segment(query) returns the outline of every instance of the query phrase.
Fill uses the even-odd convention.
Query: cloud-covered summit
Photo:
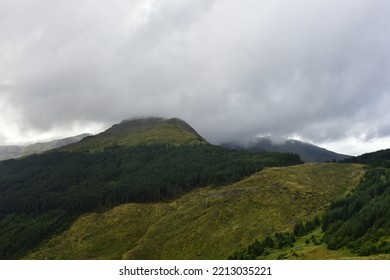
[[[295,137],[316,143],[335,145],[343,153],[357,153],[369,147],[378,147],[390,138],[389,84],[390,6],[389,1],[349,0],[336,1],[234,0],[127,1],[121,0],[105,1],[1,0],[0,8],[0,143],[11,143],[43,135],[59,135],[97,130],[133,116],[146,116],[179,117],[191,124],[205,137],[215,143],[232,139],[237,140],[261,134],[269,134],[279,137]]]

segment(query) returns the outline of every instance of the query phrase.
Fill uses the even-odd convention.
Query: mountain
[[[159,144],[181,145],[188,144],[207,144],[207,141],[200,136],[192,127],[182,120],[176,118],[166,119],[154,117],[145,118],[125,120],[120,123],[115,125],[103,132],[94,136],[90,136],[77,143],[63,147],[59,150],[64,151],[100,151],[109,146],[129,146]]]
[[[299,156],[292,153],[260,152],[226,148],[207,143],[196,131],[183,121],[176,119],[146,118],[126,120],[95,136],[88,137],[82,141],[48,152],[0,162],[0,259],[52,259],[225,259],[232,256],[249,258],[341,258],[390,253],[389,224],[390,170],[382,167],[371,170],[367,165],[351,163],[314,163],[303,164]],[[319,217],[324,232],[318,227],[313,229],[309,222]],[[302,225],[301,229],[295,233],[297,225]],[[268,247],[264,252],[265,240]]]
[[[176,199],[195,189],[210,186],[222,186],[236,182],[268,166],[284,166],[302,164],[298,155],[274,153],[251,153],[247,151],[236,151],[209,144],[205,141],[186,123],[177,119],[168,120],[152,118],[148,119],[125,121],[96,136],[88,137],[83,141],[46,153],[28,156],[18,160],[0,161],[0,259],[20,258],[45,239],[64,230],[77,218],[87,213],[104,211],[124,203],[151,203],[164,202]]]
[[[299,155],[303,161],[308,162],[316,162],[339,161],[351,157],[351,156],[336,153],[314,145],[312,144],[296,140],[290,139],[283,141],[275,141],[269,137],[261,137],[246,145],[241,144],[236,142],[226,143],[222,145],[229,148],[237,149],[241,149],[248,150],[253,152],[264,151],[269,151],[287,153],[295,153]]]
[[[0,146],[0,160],[5,160],[14,158],[18,158],[26,156],[33,154],[37,154],[42,153],[49,150],[54,149],[77,142],[90,135],[91,134],[83,134],[75,136],[46,142],[42,142],[29,145],[25,146]]]

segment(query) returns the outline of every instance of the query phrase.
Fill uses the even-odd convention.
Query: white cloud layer
[[[280,137],[294,135],[343,153],[361,153],[372,148],[386,148],[390,134],[390,77],[389,73],[390,25],[390,2],[383,0],[334,0],[322,1],[300,0],[293,1],[283,0],[175,0],[110,1],[82,0],[59,1],[55,0],[0,0],[0,144],[11,143],[47,136],[57,136],[71,132],[93,132],[130,117],[145,116],[181,117],[212,142],[249,138],[259,134],[268,134]]]

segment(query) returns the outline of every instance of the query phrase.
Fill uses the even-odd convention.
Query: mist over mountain
[[[333,152],[321,147],[308,143],[292,139],[284,139],[286,140],[278,139],[274,139],[268,136],[265,137],[259,137],[254,140],[247,143],[234,142],[230,142],[222,144],[222,146],[229,148],[246,150],[254,152],[265,151],[279,152],[286,153],[295,153],[299,155],[303,161],[308,162],[318,162],[337,161],[345,159],[352,156],[337,153]]]
[[[162,143],[175,145],[192,144],[204,144],[208,143],[194,128],[184,121],[178,118],[145,117],[143,118],[136,118],[126,119],[102,132],[95,135],[87,134],[83,134],[76,136],[48,142],[34,144],[26,146],[0,146],[0,160],[15,158],[59,148],[62,151],[84,151],[86,150],[97,151],[113,145],[126,146],[132,146],[142,144],[151,144]],[[263,137],[258,137],[253,140],[239,141],[230,141],[227,139],[220,145],[227,148],[247,150],[253,152],[270,152],[295,153],[299,155],[304,162],[312,162],[339,161],[349,158],[350,156],[333,152],[313,144],[291,139],[280,139],[267,136]]]
[[[93,127],[105,127],[131,116],[157,115],[167,117],[176,116],[186,120],[213,144],[242,137],[252,137],[261,133],[284,137],[294,134],[313,143],[331,143],[335,150],[354,155],[385,148],[390,139],[388,100],[390,84],[388,50],[390,46],[389,25],[390,2],[365,0],[345,1],[310,1],[306,0],[286,1],[238,1],[206,0],[161,1],[130,1],[118,0],[114,6],[111,2],[86,0],[73,3],[43,0],[37,6],[30,1],[1,1],[0,12],[2,23],[0,27],[1,56],[0,71],[0,143],[21,143],[27,136],[36,139],[41,134],[56,135],[68,131],[95,131]]]

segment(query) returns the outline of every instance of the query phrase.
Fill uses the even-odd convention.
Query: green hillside
[[[140,119],[135,119],[122,121],[121,123],[115,125],[98,135],[87,137],[78,143],[66,146],[60,149],[62,151],[100,151],[109,146],[131,146],[140,145],[163,144],[177,145],[200,144],[206,144],[207,142],[190,126],[185,122],[176,118],[167,119],[159,118],[142,118]]]
[[[46,241],[26,258],[35,259],[188,259],[225,259],[234,252],[249,245],[256,239],[260,239],[277,231],[292,230],[297,221],[312,219],[319,211],[323,211],[331,201],[342,197],[355,187],[364,173],[363,165],[341,164],[306,164],[287,167],[268,168],[234,184],[196,189],[172,202],[143,204],[125,204],[103,213],[95,213],[83,215],[66,231]]]

